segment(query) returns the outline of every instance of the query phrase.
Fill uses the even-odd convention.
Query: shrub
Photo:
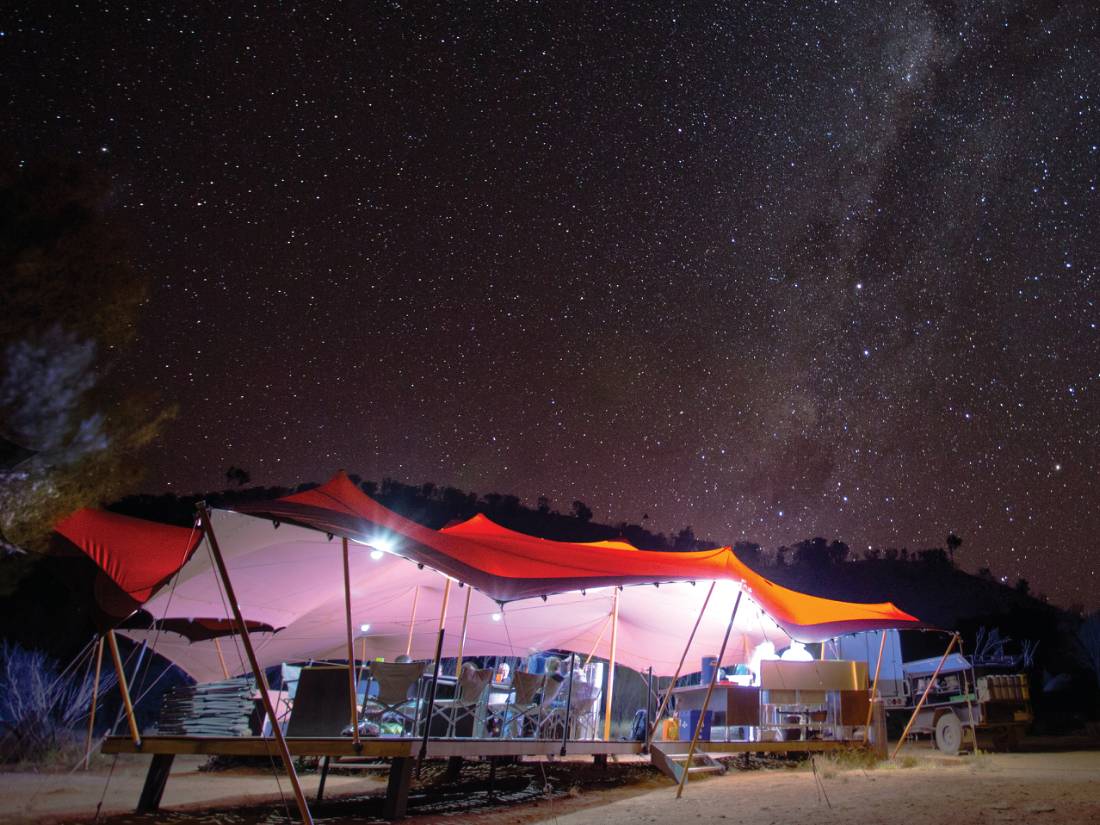
[[[59,672],[57,663],[39,651],[29,651],[5,641],[0,644],[0,763],[37,762],[62,749],[79,736],[76,726],[87,717],[94,679],[89,675],[74,672],[66,675]],[[101,677],[100,696],[114,683],[113,677]]]

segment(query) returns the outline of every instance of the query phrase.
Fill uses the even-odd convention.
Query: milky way
[[[0,18],[8,138],[22,160],[46,152],[89,159],[112,179],[112,212],[132,229],[134,257],[155,282],[138,345],[125,355],[118,375],[179,405],[180,415],[150,457],[149,490],[221,487],[229,464],[245,466],[259,484],[291,484],[348,471],[550,499],[564,511],[579,497],[604,521],[637,520],[726,542],[749,539],[771,546],[815,535],[844,538],[855,548],[941,545],[949,530],[963,536],[960,564],[1028,581],[1055,601],[1100,606],[1097,495],[1100,376],[1097,177],[1100,173],[1100,41],[1093,2],[938,2],[661,4],[547,3],[281,5],[91,4],[55,12],[36,2]]]

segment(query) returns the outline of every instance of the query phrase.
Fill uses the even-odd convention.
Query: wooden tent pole
[[[472,594],[472,587],[466,585],[466,596],[461,631],[458,642],[458,648],[456,662],[456,677],[461,676],[463,652],[467,634],[469,606]]]
[[[230,675],[224,655],[218,637],[214,637],[213,640],[215,648],[223,674],[225,679],[229,679]]]
[[[349,715],[352,733],[353,746],[358,750],[361,746],[358,721],[357,694],[357,688],[355,674],[355,662],[352,620],[349,552],[348,541],[347,537],[342,537],[342,554],[345,606],[346,628],[346,646],[349,699]]]
[[[414,591],[411,614],[407,639],[406,650],[405,652],[406,656],[411,656],[411,650],[416,617],[417,607],[419,592],[419,585],[415,585]]]
[[[870,699],[865,726],[865,742],[870,742],[870,728],[872,719],[874,702],[876,696],[885,644],[886,638],[887,630],[882,630],[880,644],[873,681],[870,694]]]
[[[711,584],[688,639],[679,663],[668,689],[665,694],[650,726],[650,739],[654,736],[658,725],[671,697],[672,691],[678,679],[690,648],[716,585],[716,579]]]
[[[313,825],[313,819],[299,781],[292,758],[273,706],[265,673],[259,664],[238,602],[204,502],[198,502],[197,508],[210,549],[225,591],[225,595],[237,624],[243,645],[258,687],[261,699],[289,779],[302,820],[307,825]]]
[[[142,743],[132,704],[124,669],[113,630],[108,630],[106,634],[108,647],[115,667],[126,714],[132,738],[136,747],[140,750]]]
[[[89,715],[88,731],[83,766],[85,770],[89,769],[90,760],[98,698],[98,693],[104,648],[104,638],[102,635],[98,642],[94,677]]]
[[[694,753],[704,724],[710,701],[728,642],[735,620],[743,593],[739,590],[724,637],[717,661],[713,669],[700,714],[699,720],[696,726],[677,790],[676,799],[680,798],[689,776]]]
[[[924,691],[905,728],[891,757],[895,760],[905,740],[931,690],[939,673],[955,645],[959,639],[959,633],[952,634],[951,640],[935,670],[929,680]]]
[[[604,741],[610,740],[611,721],[614,685],[614,673],[617,649],[617,636],[620,590],[616,588],[613,592],[612,619],[612,630],[608,668],[607,694],[605,704],[605,714],[603,736]]]
[[[593,658],[604,635],[608,626],[611,624],[612,616],[612,612],[609,612],[602,626],[599,634],[588,655],[582,664],[582,668],[586,668]]]

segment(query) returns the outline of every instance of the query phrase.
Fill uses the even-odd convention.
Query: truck
[[[966,746],[988,750],[1014,750],[1033,718],[1030,702],[1028,679],[1025,673],[1007,673],[1000,667],[975,662],[958,653],[949,654],[936,675],[942,656],[905,662],[902,657],[900,635],[896,629],[853,634],[839,638],[837,647],[840,658],[867,661],[870,674],[874,674],[881,643],[883,653],[878,688],[889,721],[908,722],[934,674],[935,680],[909,732],[930,736],[940,751],[953,756]],[[881,633],[887,634],[883,644]]]

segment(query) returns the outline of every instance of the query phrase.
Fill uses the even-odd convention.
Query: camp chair
[[[342,731],[349,723],[349,687],[346,666],[315,666],[301,668],[294,699],[286,729],[287,737],[321,737],[340,736]]]
[[[398,662],[371,662],[369,676],[370,680],[378,685],[377,696],[371,696],[369,686],[366,692],[368,697],[363,706],[363,715],[377,715],[380,722],[385,721],[385,715],[396,716],[400,719],[404,732],[415,733],[419,712],[419,698],[415,693],[411,699],[410,696],[425,671],[425,663],[417,662],[402,663]]]
[[[459,735],[460,723],[464,734],[471,737],[478,735],[479,731],[482,711],[482,699],[490,683],[493,673],[491,669],[476,670],[472,668],[464,668],[456,683],[454,699],[437,701],[433,716],[438,719],[445,720],[445,737],[455,737]]]
[[[600,694],[600,689],[598,685],[578,680],[573,683],[572,693],[569,695],[567,683],[558,683],[557,698],[561,701],[554,704],[549,715],[544,719],[542,735],[549,738],[558,738],[563,735],[566,718],[565,702],[567,697],[569,702],[569,717],[570,739],[595,738],[597,715],[597,704]]]
[[[537,732],[540,726],[543,705],[539,698],[539,694],[547,680],[545,674],[535,674],[519,671],[512,676],[513,696],[503,710],[503,735],[515,738],[524,736],[526,730]]]

